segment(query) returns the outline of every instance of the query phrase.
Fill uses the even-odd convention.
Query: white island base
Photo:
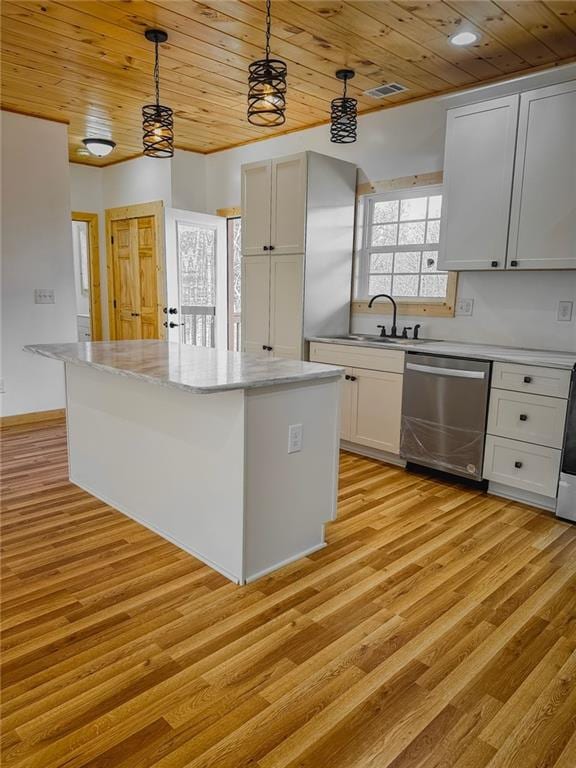
[[[68,444],[71,482],[166,538],[238,584],[249,582],[324,546],[324,524],[336,516],[339,378],[320,378],[287,384],[200,394],[109,373],[96,368],[66,363]],[[295,453],[288,453],[288,426],[302,424],[302,449]]]

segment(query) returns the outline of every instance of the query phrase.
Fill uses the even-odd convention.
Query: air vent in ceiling
[[[397,83],[389,83],[366,91],[365,90],[364,95],[377,99],[384,98],[399,93],[409,90],[404,86]]]

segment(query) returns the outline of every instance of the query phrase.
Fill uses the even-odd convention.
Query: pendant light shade
[[[158,46],[169,38],[167,33],[161,30],[151,29],[145,32],[146,39],[155,44],[155,59],[154,74],[156,103],[143,106],[142,110],[143,130],[143,152],[145,156],[160,158],[171,158],[174,154],[173,109],[160,104],[159,95],[159,55]]]
[[[330,131],[332,143],[346,144],[355,142],[357,138],[357,100],[346,95],[347,82],[354,77],[355,73],[353,70],[345,69],[336,71],[336,77],[344,82],[343,97],[332,100],[331,105],[331,122]]]
[[[270,58],[271,0],[266,1],[266,39],[265,58],[254,62],[249,65],[249,85],[247,118],[250,123],[257,126],[272,127],[283,125],[286,119],[285,112],[286,108],[287,72],[286,63],[278,59]]]

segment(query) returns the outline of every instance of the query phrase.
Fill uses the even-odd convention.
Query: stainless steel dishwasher
[[[416,353],[406,353],[403,387],[402,421],[400,455],[409,462],[476,480],[482,479],[482,470],[489,390],[491,363],[470,359],[440,357]]]

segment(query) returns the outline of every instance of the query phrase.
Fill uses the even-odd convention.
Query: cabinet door
[[[271,161],[262,161],[243,165],[241,171],[241,195],[242,229],[241,246],[243,255],[257,255],[268,251],[270,243],[271,197]]]
[[[505,265],[518,112],[518,94],[448,111],[444,168],[444,192],[439,259],[439,268],[445,270],[465,270],[504,269]]]
[[[341,383],[340,416],[340,436],[342,440],[352,441],[352,408],[354,388],[354,382],[350,379],[344,378]],[[345,368],[345,376],[353,376],[353,369]]]
[[[508,253],[508,267],[520,269],[559,269],[576,268],[576,82],[573,81],[527,92],[521,95],[516,163],[511,214],[511,223]]]
[[[395,454],[399,454],[401,419],[402,393],[402,375],[361,369],[352,369],[353,380],[352,407],[351,441],[360,444]]]
[[[270,256],[247,256],[242,259],[242,309],[241,313],[242,335],[242,347],[245,352],[264,354],[264,347],[269,345],[270,276]]]
[[[273,356],[294,359],[301,359],[302,355],[303,309],[303,266],[304,258],[303,254],[286,256],[273,254],[270,258],[270,341]]]
[[[285,157],[272,161],[271,178],[272,191],[271,196],[271,245],[275,254],[300,254],[305,252],[306,189],[307,185],[307,156],[303,153],[297,155]]]

